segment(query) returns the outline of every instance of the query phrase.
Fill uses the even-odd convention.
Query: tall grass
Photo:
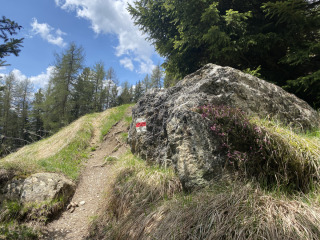
[[[233,181],[227,176],[220,181],[214,183],[208,188],[187,193],[181,192],[181,186],[172,169],[165,169],[149,165],[128,153],[114,165],[115,173],[105,195],[105,205],[100,214],[91,224],[91,233],[86,239],[125,239],[138,240],[151,239],[164,240],[171,239],[180,240],[191,239],[195,240],[238,239],[242,240],[249,239],[320,239],[320,211],[317,198],[302,194],[298,196],[287,196],[264,190],[255,182]]]
[[[133,104],[126,104],[109,110],[113,111],[108,115],[106,120],[105,120],[101,130],[101,140],[109,131],[112,127],[122,119],[124,118],[125,114],[130,106],[133,106]],[[125,117],[125,121],[128,122],[130,121],[131,117]]]
[[[314,185],[320,181],[320,143],[319,138],[315,137],[319,134],[309,133],[306,135],[296,133],[290,129],[274,122],[250,117],[245,113],[239,109],[226,106],[204,106],[195,110],[210,122],[208,127],[220,141],[220,148],[222,155],[224,152],[226,159],[225,168],[238,171],[242,175],[246,177],[253,177],[265,186],[269,187],[275,184],[289,191],[309,191]]]

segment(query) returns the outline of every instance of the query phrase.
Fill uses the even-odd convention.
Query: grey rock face
[[[186,189],[209,184],[212,180],[221,176],[226,158],[219,151],[218,140],[209,129],[209,123],[191,109],[207,104],[224,105],[240,108],[250,114],[257,114],[262,117],[268,116],[277,118],[283,122],[306,128],[319,127],[319,115],[307,103],[277,86],[229,67],[223,67],[212,64],[208,64],[196,72],[186,77],[175,86],[165,90],[151,90],[137,103],[132,112],[133,120],[129,132],[129,142],[132,152],[146,160],[156,162],[162,165],[173,165],[183,185]],[[146,131],[136,130],[136,122],[142,119],[146,120]]]
[[[14,177],[14,175],[13,171],[11,171],[4,169],[0,169],[0,188],[2,187],[10,180]]]
[[[36,173],[25,179],[12,180],[7,183],[3,190],[4,196],[5,199],[16,200],[23,202],[37,202],[50,201],[58,198],[62,196],[65,201],[69,199],[74,193],[75,189],[75,184],[63,176],[55,173]]]

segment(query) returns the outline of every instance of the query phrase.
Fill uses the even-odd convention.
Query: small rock
[[[87,202],[83,201],[82,201],[78,204],[81,206],[85,204]]]

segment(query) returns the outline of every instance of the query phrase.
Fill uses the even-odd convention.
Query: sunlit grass
[[[191,239],[199,240],[206,239],[300,239],[320,239],[320,214],[319,203],[314,196],[301,194],[288,196],[274,191],[263,190],[257,183],[250,181],[233,181],[227,176],[206,188],[190,192],[182,192],[181,187],[173,169],[150,165],[128,152],[113,164],[115,173],[107,188],[104,201],[105,205],[101,212],[91,224],[91,239],[130,239],[134,240],[155,239],[174,239],[178,240]]]
[[[101,139],[107,134],[112,127],[113,126],[122,119],[125,118],[125,121],[130,121],[133,119],[130,117],[125,117],[125,114],[129,107],[134,105],[132,104],[127,104],[114,108],[110,109],[110,111],[113,111],[107,117],[107,121],[103,121],[105,122],[102,127],[101,134]]]

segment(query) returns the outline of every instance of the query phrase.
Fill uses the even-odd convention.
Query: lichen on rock
[[[72,196],[75,190],[75,184],[71,181],[63,176],[55,173],[37,173],[30,176],[25,179],[15,179],[8,181],[2,191],[5,199],[17,201],[25,203],[34,202],[52,201],[61,197],[66,201]]]
[[[175,86],[169,89],[155,90],[150,91],[142,97],[133,109],[132,113],[133,121],[130,128],[128,139],[132,152],[146,160],[158,163],[164,166],[173,165],[185,189],[190,189],[207,185],[213,180],[221,177],[226,158],[219,148],[219,140],[208,127],[209,123],[192,109],[205,105],[225,105],[241,109],[250,115],[255,115],[277,119],[286,124],[305,129],[311,129],[319,126],[319,114],[307,104],[307,103],[277,86],[235,69],[212,64],[208,64],[194,73],[187,76]],[[136,131],[137,119],[146,119],[146,132]]]

